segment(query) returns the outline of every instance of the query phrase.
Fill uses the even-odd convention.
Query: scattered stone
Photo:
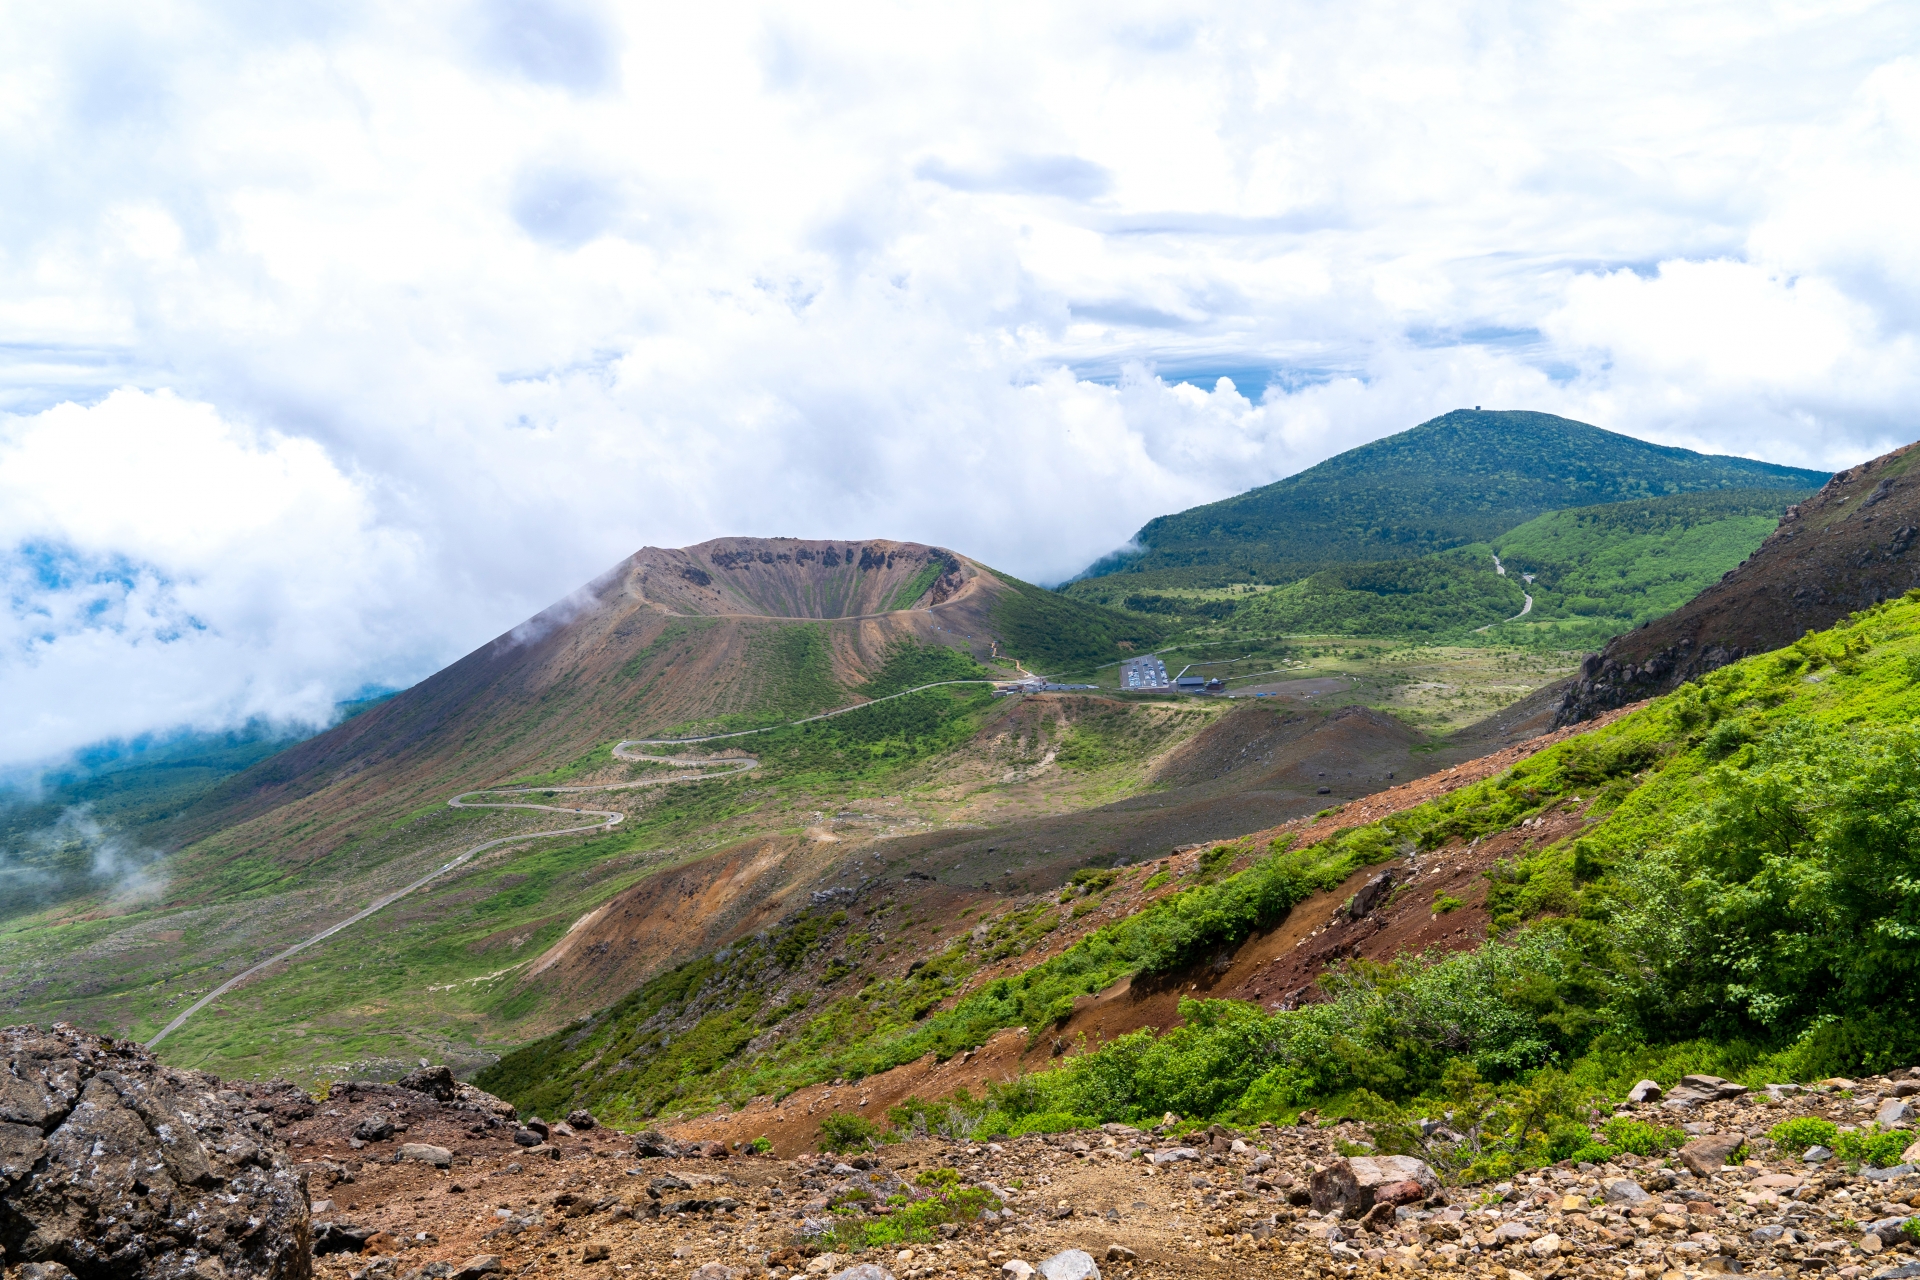
[[[1681,1163],[1698,1176],[1707,1176],[1725,1167],[1727,1160],[1746,1140],[1743,1134],[1717,1134],[1695,1138],[1683,1145],[1677,1154]],[[1712,1077],[1701,1077],[1705,1079],[1716,1079]]]
[[[1806,1149],[1802,1156],[1803,1161],[1809,1163],[1823,1163],[1833,1158],[1835,1154],[1833,1150],[1823,1145],[1816,1144]]]
[[[1118,1243],[1110,1243],[1105,1253],[1105,1260],[1109,1262],[1127,1262],[1134,1261],[1138,1255],[1134,1250]]]
[[[417,1161],[441,1168],[450,1168],[454,1154],[447,1148],[425,1143],[407,1143],[401,1145],[396,1153],[399,1160],[406,1161]]]
[[[1034,1273],[1033,1267],[1024,1261],[1017,1259],[1012,1259],[1003,1263],[1000,1269],[1003,1276],[1010,1280],[1028,1280]]]
[[[876,1263],[861,1263],[834,1274],[829,1280],[895,1280],[894,1274]]]
[[[709,1262],[697,1268],[691,1273],[690,1280],[738,1280],[747,1274],[743,1269],[730,1267],[721,1262]]]
[[[566,1118],[566,1123],[574,1130],[583,1132],[591,1130],[596,1127],[596,1121],[590,1112],[584,1109],[577,1109],[569,1112]]]
[[[451,1274],[450,1280],[478,1280],[483,1276],[499,1274],[502,1269],[498,1256],[482,1254],[468,1258],[460,1267]]]
[[[421,1068],[402,1077],[397,1083],[401,1088],[428,1095],[441,1102],[454,1102],[460,1087],[446,1064]]]
[[[1628,1178],[1617,1178],[1602,1184],[1602,1195],[1609,1204],[1635,1204],[1644,1202],[1649,1199],[1646,1191],[1636,1182]]]
[[[1557,1256],[1561,1252],[1563,1244],[1562,1236],[1550,1232],[1532,1241],[1527,1248],[1535,1258],[1545,1259]]]
[[[678,1155],[678,1145],[657,1130],[647,1129],[633,1136],[633,1146],[635,1154],[641,1158],[656,1157],[672,1158]]]
[[[1397,1222],[1397,1209],[1394,1203],[1386,1200],[1375,1203],[1360,1220],[1360,1227],[1364,1230],[1382,1235],[1392,1229]]]
[[[379,1114],[371,1114],[360,1120],[353,1130],[351,1137],[365,1143],[383,1141],[391,1138],[394,1133],[394,1125],[389,1117]]]
[[[1171,1150],[1155,1152],[1146,1157],[1152,1165],[1160,1166],[1181,1161],[1197,1161],[1201,1159],[1201,1152],[1192,1148],[1176,1148]]]

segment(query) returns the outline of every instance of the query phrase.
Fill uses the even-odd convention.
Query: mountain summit
[[[1257,578],[1289,581],[1330,563],[1408,558],[1488,539],[1551,510],[1690,492],[1751,488],[1815,489],[1827,481],[1825,473],[1653,444],[1555,415],[1526,411],[1456,410],[1394,435],[1351,449],[1288,478],[1221,501],[1150,520],[1134,538],[1141,551],[1117,553],[1089,568],[1088,577],[1127,571],[1233,568]]]

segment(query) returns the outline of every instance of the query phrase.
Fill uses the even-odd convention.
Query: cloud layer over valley
[[[314,719],[362,686],[405,684],[518,622],[642,544],[681,545],[724,534],[907,538],[948,545],[1030,579],[1053,582],[1120,544],[1148,518],[1269,482],[1339,451],[1462,405],[1550,410],[1658,441],[1812,466],[1843,466],[1915,437],[1919,414],[1920,15],[1901,4],[1554,7],[1353,5],[636,6],[569,0],[256,7],[215,4],[13,6],[0,31],[0,156],[11,194],[0,216],[0,641],[0,765],[167,726]]]

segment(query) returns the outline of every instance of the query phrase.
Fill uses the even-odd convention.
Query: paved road
[[[1523,590],[1523,596],[1524,602],[1522,610],[1511,618],[1503,621],[1516,621],[1528,615],[1533,607],[1534,599],[1532,595]],[[1498,575],[1505,576],[1506,570],[1497,554],[1492,557]],[[1475,633],[1483,633],[1489,631],[1493,623],[1486,626],[1475,629]],[[1532,579],[1530,575],[1521,575],[1526,579],[1527,585],[1531,585]]]
[[[723,777],[757,768],[759,759],[749,756],[709,757],[664,757],[626,751],[627,742],[615,746],[614,753],[619,759],[696,766],[731,763],[737,767],[720,772],[692,772],[626,782],[580,786],[489,788],[463,793],[448,800],[449,807],[460,809],[525,809],[599,818],[596,822],[542,831],[521,833],[488,840],[467,849],[403,887],[381,897],[353,915],[285,949],[236,975],[185,1009],[146,1043],[152,1049],[200,1010],[262,971],[289,959],[374,914],[464,864],[482,852],[509,843],[612,829],[625,820],[624,812],[522,802],[487,803],[470,800],[472,796],[530,794],[551,795],[623,790]]]
[[[522,809],[595,817],[597,822],[494,838],[473,846],[405,886],[379,898],[355,914],[287,948],[241,972],[189,1006],[146,1043],[152,1049],[200,1010],[257,974],[296,955],[376,913],[490,849],[509,843],[614,829],[626,818],[622,811],[522,802],[479,802],[469,798],[484,795],[555,795],[627,790],[730,776],[759,768],[759,759],[745,755],[709,757],[665,756],[632,751],[633,746],[682,745],[741,737],[828,718],[928,689],[949,685],[1004,683],[992,680],[960,680],[936,682],[821,714],[755,730],[693,738],[623,740],[613,747],[614,756],[624,761],[661,763],[693,767],[695,771],[626,782],[577,786],[484,788],[455,795],[446,803],[454,809]],[[720,772],[705,771],[716,764],[737,766]]]

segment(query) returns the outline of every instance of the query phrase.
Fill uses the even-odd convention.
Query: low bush
[[[839,1206],[835,1211],[838,1219],[829,1234],[817,1242],[824,1249],[847,1252],[932,1241],[943,1224],[976,1222],[987,1210],[998,1210],[1002,1202],[982,1188],[961,1185],[957,1171],[947,1167],[924,1171],[915,1177],[914,1185],[928,1193],[917,1199],[904,1194],[890,1197],[884,1206]]]
[[[871,1149],[877,1146],[881,1138],[881,1128],[864,1117],[851,1114],[836,1114],[827,1117],[821,1122],[819,1147],[822,1152],[843,1153]]]
[[[1846,1162],[1869,1165],[1875,1167],[1888,1167],[1899,1163],[1902,1152],[1914,1139],[1913,1133],[1894,1130],[1882,1130],[1870,1123],[1858,1130],[1838,1132],[1831,1145],[1837,1157]]]
[[[1768,1137],[1783,1151],[1795,1157],[1808,1148],[1817,1145],[1832,1148],[1838,1137],[1838,1128],[1832,1121],[1816,1117],[1796,1117],[1775,1125],[1768,1132]]]
[[[1686,1141],[1686,1134],[1681,1129],[1657,1125],[1627,1117],[1613,1117],[1602,1127],[1606,1145],[1618,1151],[1645,1157],[1660,1155],[1675,1149]]]

